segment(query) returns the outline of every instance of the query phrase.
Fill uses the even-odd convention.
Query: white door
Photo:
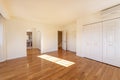
[[[32,48],[37,48],[37,39],[36,41],[37,37],[36,39],[37,35],[36,36],[37,33],[36,28],[33,28],[32,31]]]
[[[82,34],[82,47],[81,48],[82,48],[81,50],[82,50],[82,52],[84,54],[84,57],[90,58],[90,38],[89,38],[90,37],[90,26],[88,25],[83,27],[82,32],[84,33]],[[89,39],[89,40],[88,40]]]
[[[97,24],[93,24],[89,27],[91,27],[90,37],[91,36],[90,38],[89,36],[90,40],[89,42],[91,43],[90,48],[90,57],[95,60],[100,61],[102,61],[102,23],[95,23]],[[89,40],[89,39],[88,38],[88,40]]]
[[[36,48],[37,48],[41,50],[41,36],[40,31],[37,31],[36,38]]]
[[[120,19],[117,19],[116,22],[117,22],[116,25],[117,25],[115,30],[116,32],[115,41],[116,39],[116,51],[115,58],[116,56],[115,61],[114,65],[115,63],[115,65],[120,67]]]
[[[99,61],[102,61],[102,23],[95,23],[97,24],[92,24],[84,27],[83,34],[83,44],[85,57]]]
[[[62,48],[65,50],[67,50],[67,32],[66,31],[62,31]]]
[[[115,63],[116,61],[116,49],[117,45],[116,47],[117,41],[116,43],[117,39],[116,41],[116,35],[119,35],[115,33],[118,33],[116,32],[118,24],[117,26],[117,24],[118,20],[116,19],[114,20],[112,20],[103,22],[103,60],[104,62],[109,64],[116,65]]]

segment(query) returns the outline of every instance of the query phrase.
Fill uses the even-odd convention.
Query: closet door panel
[[[117,27],[116,22],[118,21],[114,20],[109,20],[111,21],[107,21],[103,22],[103,60],[106,64],[107,63],[115,65],[116,53],[116,39],[115,41],[116,33],[116,25]]]
[[[83,45],[85,53],[85,57],[99,61],[102,61],[102,23],[95,23],[97,24],[92,24],[84,27],[83,34],[83,44],[84,46]]]
[[[83,37],[82,42],[82,53],[83,53],[85,57],[89,58],[90,56],[89,51],[90,53],[90,44],[89,40],[88,40],[90,36],[89,37],[90,31],[90,26],[85,26],[84,25],[83,30],[82,39]]]
[[[115,30],[116,34],[115,38],[116,46],[114,47],[116,47],[115,60],[115,64],[114,62],[115,65],[120,67],[120,19],[117,19],[116,22],[116,26]]]
[[[91,37],[92,35],[91,40],[91,58],[98,61],[102,61],[102,23],[98,23],[91,25],[91,30],[92,28],[91,33]]]

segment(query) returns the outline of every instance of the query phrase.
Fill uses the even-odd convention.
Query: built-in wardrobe
[[[111,19],[98,22],[85,25],[84,26],[82,29],[82,45],[81,49],[83,54],[84,54],[84,58],[85,57],[98,61],[110,64],[116,66],[120,67],[120,18],[113,18],[115,19]]]

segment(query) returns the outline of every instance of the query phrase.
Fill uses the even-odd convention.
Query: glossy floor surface
[[[0,64],[0,80],[120,80],[120,68],[115,67],[98,62],[91,60],[83,58],[81,58],[75,55],[75,53],[67,51],[67,52],[62,50],[56,51],[58,52],[51,52],[46,54],[52,56],[53,56],[64,59],[69,61],[76,62],[72,66],[66,67],[60,65],[41,58],[37,56],[39,56],[41,55],[39,50],[37,49],[30,49],[32,50],[28,50],[28,52],[27,57],[11,60],[1,63]]]

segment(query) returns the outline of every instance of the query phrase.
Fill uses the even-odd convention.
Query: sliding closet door
[[[102,61],[102,23],[97,23],[95,24],[89,25],[84,27],[84,31],[83,36],[84,40],[83,38],[83,45],[84,49],[85,57],[99,61]]]
[[[91,58],[98,61],[102,61],[102,23],[95,23],[97,24],[92,24],[91,26],[91,30],[90,37],[91,35],[90,40],[90,44],[91,42],[90,49],[90,54]]]
[[[82,30],[82,42],[81,51],[83,55],[84,53],[84,57],[90,58],[90,38],[91,40],[90,35],[90,31],[91,33],[90,29],[91,30],[89,25],[85,26],[84,26]]]
[[[109,64],[115,65],[116,66],[120,66],[120,61],[119,63],[120,59],[120,31],[119,20],[117,19],[113,20],[103,22],[103,61]]]
[[[116,47],[116,51],[115,58],[116,56],[115,61],[114,65],[115,63],[115,65],[120,67],[120,19],[117,19],[116,22],[116,29],[115,30],[116,34],[115,39]]]

